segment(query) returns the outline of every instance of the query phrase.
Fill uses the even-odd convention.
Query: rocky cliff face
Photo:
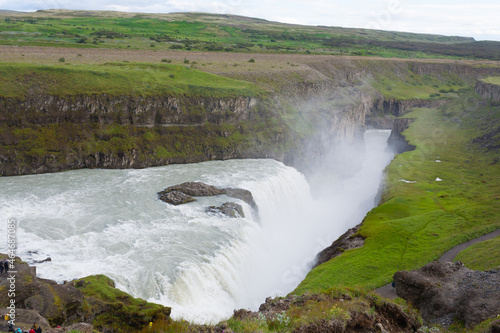
[[[435,107],[442,101],[386,99],[370,85],[378,75],[393,74],[404,79],[406,75],[432,75],[445,79],[450,72],[467,82],[497,69],[485,69],[459,64],[442,64],[405,61],[367,60],[339,58],[308,63],[309,68],[302,78],[282,85],[266,97],[252,97],[246,96],[219,98],[207,96],[117,96],[102,94],[63,96],[37,94],[33,88],[22,98],[0,98],[0,175],[14,175],[51,172],[80,168],[139,168],[177,163],[190,163],[216,159],[249,158],[272,158],[293,166],[306,173],[313,168],[337,165],[335,147],[355,145],[365,127],[392,128],[394,118],[403,114],[413,107]]]
[[[398,118],[394,120],[393,127],[390,135],[388,139],[388,144],[389,148],[393,150],[397,154],[398,154],[415,149],[415,146],[409,144],[406,139],[402,134],[403,131],[406,130],[414,119],[408,118]]]
[[[480,95],[485,98],[491,99],[496,102],[500,102],[500,86],[498,85],[487,83],[483,81],[479,80],[476,84],[475,89],[476,92]]]
[[[410,109],[418,107],[423,107],[432,108],[437,107],[444,104],[447,101],[441,100],[427,100],[411,99],[405,100],[389,99],[385,99],[381,101],[381,108],[385,114],[389,114],[397,117],[401,116],[410,111]]]
[[[43,125],[65,122],[76,124],[94,123],[101,124],[113,124],[143,126],[158,126],[202,124],[208,122],[217,124],[224,123],[235,123],[252,119],[258,99],[254,97],[217,98],[203,97],[149,96],[112,96],[104,94],[96,95],[63,96],[45,95],[28,95],[25,99],[11,98],[0,98],[0,107],[3,111],[0,117],[0,121],[10,126],[17,126],[30,124]]]

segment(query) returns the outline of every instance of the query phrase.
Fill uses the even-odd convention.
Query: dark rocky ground
[[[446,327],[457,321],[463,322],[467,328],[478,324],[488,318],[495,317],[500,309],[500,271],[473,271],[464,266],[460,261],[454,263],[435,261],[417,270],[397,272],[394,276],[397,295],[407,301],[420,310],[421,315],[426,322],[439,324]]]

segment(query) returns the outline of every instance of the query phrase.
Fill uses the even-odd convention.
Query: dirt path
[[[479,237],[458,245],[454,247],[445,253],[438,261],[452,262],[459,252],[474,244],[484,241],[492,239],[500,235],[500,229],[497,230]],[[391,284],[389,284],[374,290],[376,293],[383,297],[391,299],[395,299],[397,296],[393,289]]]

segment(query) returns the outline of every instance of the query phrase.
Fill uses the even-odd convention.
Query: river
[[[234,309],[244,308],[255,309],[269,296],[284,295],[292,291],[308,272],[316,254],[352,226],[358,224],[369,210],[374,207],[384,169],[394,155],[385,150],[389,131],[372,130],[366,132],[362,167],[354,176],[336,181],[318,196],[312,196],[310,187],[304,176],[293,168],[269,159],[214,161],[184,165],[174,165],[136,170],[115,170],[87,169],[48,174],[10,177],[0,177],[0,215],[6,222],[0,224],[0,234],[7,234],[7,218],[17,219],[17,255],[29,263],[50,257],[52,261],[36,264],[38,276],[60,282],[95,274],[105,274],[115,281],[117,287],[135,296],[172,307],[172,317],[198,323],[215,323],[232,315]],[[220,187],[236,187],[251,190],[258,207],[259,219],[252,216],[251,208],[242,201],[224,196],[200,198],[195,202],[175,207],[158,200],[156,193],[166,187],[187,181],[199,181]],[[205,207],[219,205],[227,201],[236,201],[244,207],[246,218],[231,218],[207,213]],[[6,242],[0,242],[0,252],[7,252]]]

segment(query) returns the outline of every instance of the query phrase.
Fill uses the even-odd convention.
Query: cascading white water
[[[115,280],[118,287],[136,296],[172,307],[172,316],[199,323],[213,323],[228,317],[238,308],[257,308],[266,297],[289,293],[306,275],[316,253],[328,245],[348,228],[358,223],[373,205],[384,167],[393,156],[384,151],[389,131],[371,131],[366,134],[367,147],[363,167],[355,176],[335,183],[335,187],[326,196],[312,199],[306,179],[294,169],[272,160],[244,160],[216,161],[186,165],[176,165],[138,170],[80,170],[51,174],[0,178],[0,217],[18,219],[18,255],[29,262],[51,256],[52,262],[37,264],[38,274],[43,277],[63,281],[94,274],[106,274]],[[156,199],[156,191],[186,181],[200,181],[220,187],[237,187],[251,190],[259,210],[259,222],[253,221],[250,207],[242,202],[225,196],[201,198],[195,202],[180,206],[171,206]],[[207,214],[204,207],[220,204],[227,201],[236,201],[244,206],[246,218],[229,218]],[[7,222],[0,224],[0,231],[6,235]],[[0,242],[0,252],[7,251],[6,242]]]

